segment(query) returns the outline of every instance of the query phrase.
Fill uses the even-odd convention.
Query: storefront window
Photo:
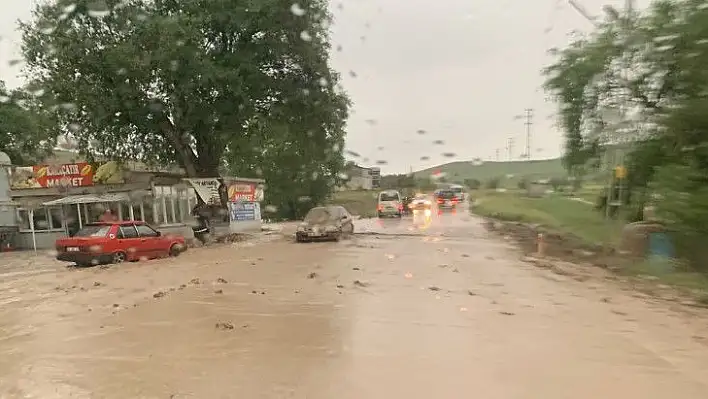
[[[33,217],[34,227],[35,231],[39,231],[62,230],[62,212],[60,207],[42,207],[34,210]],[[30,231],[32,227],[30,221],[30,214],[29,210],[23,209],[18,209],[17,214],[20,230],[25,231]]]
[[[172,224],[183,223],[186,219],[189,213],[189,190],[179,189],[169,186],[155,186],[155,200],[154,204],[155,216],[155,224]]]

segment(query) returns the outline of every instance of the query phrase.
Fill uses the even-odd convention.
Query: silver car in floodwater
[[[305,217],[303,222],[299,225],[296,234],[296,242],[307,242],[317,240],[331,240],[338,241],[343,237],[351,235],[354,232],[353,219],[350,213],[342,206],[313,207]]]

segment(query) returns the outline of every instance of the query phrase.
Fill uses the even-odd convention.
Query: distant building
[[[380,168],[376,167],[368,168],[363,167],[353,164],[348,164],[346,172],[348,178],[347,182],[338,189],[343,190],[366,190],[379,189],[381,182],[381,175]]]

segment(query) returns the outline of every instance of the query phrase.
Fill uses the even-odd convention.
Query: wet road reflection
[[[691,338],[707,326],[704,320],[687,320],[604,285],[593,286],[560,276],[550,279],[546,272],[519,262],[513,247],[487,234],[480,221],[459,210],[456,214],[432,212],[429,217],[357,221],[358,236],[338,243],[295,244],[289,239],[255,245],[237,245],[191,251],[179,258],[123,265],[106,269],[67,270],[47,260],[42,268],[53,273],[7,275],[0,285],[4,304],[0,311],[0,397],[78,398],[354,398],[468,398],[472,394],[486,399],[505,398],[707,398],[704,370],[708,369],[708,349]]]

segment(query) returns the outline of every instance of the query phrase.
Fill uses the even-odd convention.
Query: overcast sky
[[[415,170],[451,161],[479,158],[494,160],[498,148],[502,161],[508,158],[506,144],[509,137],[514,139],[513,158],[525,153],[526,139],[524,121],[513,119],[527,108],[534,108],[532,132],[532,154],[535,159],[559,156],[562,143],[561,133],[554,126],[555,105],[546,101],[541,86],[543,79],[539,71],[553,60],[546,55],[549,48],[566,44],[572,30],[587,31],[591,25],[563,0],[445,0],[441,1],[405,0],[350,0],[331,2],[336,19],[333,28],[333,47],[341,46],[341,51],[332,53],[334,67],[343,74],[343,85],[354,101],[353,114],[349,120],[347,148],[363,156],[357,162],[370,167],[380,160],[383,173],[407,172],[411,167]],[[11,66],[13,60],[19,58],[20,37],[15,28],[15,20],[29,18],[35,0],[0,0],[3,11],[0,17],[0,76],[11,88],[23,84],[19,74],[20,65]],[[591,14],[600,15],[603,4],[622,5],[622,0],[579,0]],[[424,135],[417,134],[418,129],[426,131]]]

